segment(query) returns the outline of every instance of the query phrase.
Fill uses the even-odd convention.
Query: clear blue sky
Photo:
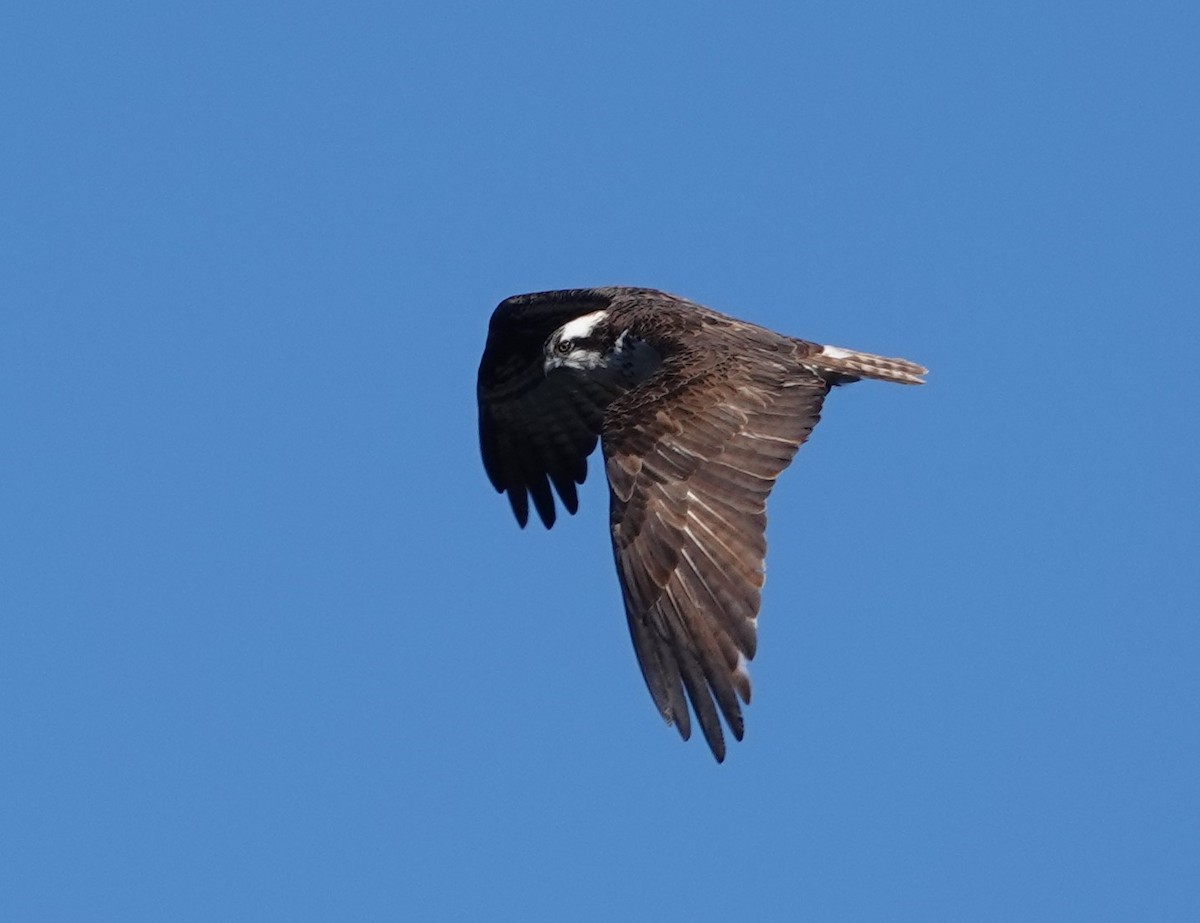
[[[7,920],[1187,920],[1200,904],[1200,628],[1197,621],[1200,226],[1200,16],[1194,3],[805,4],[78,3],[13,4],[0,21],[0,428],[0,918]],[[933,370],[922,390],[863,383],[833,394],[820,427],[772,496],[767,581],[746,740],[718,767],[699,739],[685,745],[658,719],[634,663],[609,552],[604,483],[590,479],[578,517],[521,532],[484,477],[475,440],[474,376],[492,306],[515,291],[614,283],[661,287],[797,336],[919,360]]]

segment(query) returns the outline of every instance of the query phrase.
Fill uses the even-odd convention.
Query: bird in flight
[[[829,389],[864,378],[918,385],[927,370],[915,363],[796,339],[733,318],[674,295],[646,288],[611,287],[530,293],[505,299],[493,312],[478,375],[479,431],[484,468],[496,491],[506,493],[520,527],[527,525],[531,504],[547,529],[556,522],[556,498],[571,515],[578,509],[577,486],[586,480],[587,459],[600,441],[609,488],[611,538],[628,625],[641,672],[659,713],[687,740],[692,734],[688,703],[717,762],[726,755],[721,717],[737,741],[744,736],[742,705],[751,702],[748,662],[754,656],[765,561],[765,503],[774,483],[818,421]]]

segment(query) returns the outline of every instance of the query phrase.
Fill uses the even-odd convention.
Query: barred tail
[[[819,372],[830,372],[837,377],[848,379],[868,378],[904,384],[917,385],[925,383],[921,377],[929,371],[920,365],[903,359],[886,357],[829,346],[823,346],[804,361]]]

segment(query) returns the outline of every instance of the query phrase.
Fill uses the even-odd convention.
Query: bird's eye
[[[557,353],[561,355],[566,355],[571,351],[572,345],[571,340],[560,340],[555,347]]]

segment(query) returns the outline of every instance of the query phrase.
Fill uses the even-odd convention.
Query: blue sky
[[[0,783],[0,917],[10,920],[898,920],[1192,919],[1200,894],[1200,628],[1197,623],[1200,224],[1199,13],[1187,3],[821,4],[71,4],[18,4],[3,14],[0,248]],[[768,572],[746,737],[718,767],[697,738],[685,745],[658,718],[635,667],[607,545],[606,492],[593,475],[576,518],[521,532],[484,477],[475,442],[474,376],[492,306],[516,291],[615,283],[662,287],[796,336],[919,360],[932,370],[922,390],[863,383],[833,394],[820,427],[772,496]]]

